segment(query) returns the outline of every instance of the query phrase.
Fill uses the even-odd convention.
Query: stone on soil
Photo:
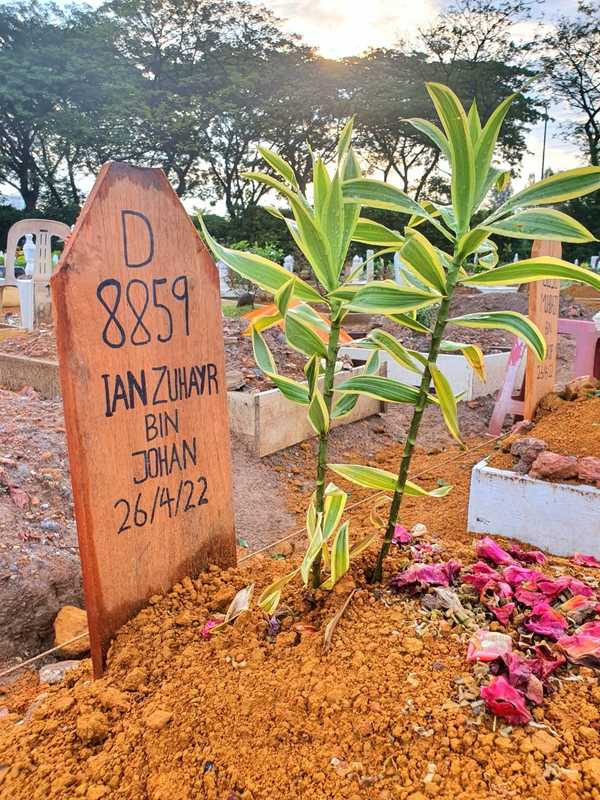
[[[540,454],[533,463],[529,473],[530,477],[535,478],[558,480],[567,480],[576,478],[578,473],[577,458],[573,456],[566,456],[547,451]]]
[[[88,636],[71,643],[70,640],[88,631],[87,613],[83,610],[71,605],[66,605],[61,608],[56,617],[53,624],[54,632],[54,647],[60,647],[60,654],[71,656],[83,655],[89,651],[90,645]]]
[[[39,671],[39,680],[41,684],[53,684],[60,683],[64,678],[66,673],[71,670],[76,669],[81,665],[81,661],[77,660],[65,660],[45,665]]]

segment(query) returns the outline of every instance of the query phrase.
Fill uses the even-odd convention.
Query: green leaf
[[[564,242],[583,243],[596,241],[594,235],[585,227],[567,214],[554,209],[534,208],[528,210],[518,211],[513,215],[488,225],[483,229],[492,233],[513,238],[528,239],[555,240]]]
[[[332,250],[322,231],[315,221],[311,213],[300,203],[290,200],[297,227],[297,235],[290,229],[298,246],[306,257],[319,281],[326,289],[330,290],[337,286],[337,274],[333,263]]]
[[[448,138],[451,157],[452,175],[451,184],[452,204],[455,212],[458,232],[463,233],[468,229],[474,204],[476,186],[475,181],[475,168],[473,147],[468,129],[468,123],[463,107],[455,94],[447,87],[437,83],[427,83],[427,88]]]
[[[277,370],[275,362],[271,352],[262,335],[254,328],[252,330],[252,341],[254,357],[256,363],[263,373],[268,374],[276,374]]]
[[[329,429],[329,416],[325,402],[319,389],[315,387],[313,391],[309,406],[308,415],[309,422],[317,434],[326,433]]]
[[[409,316],[404,314],[386,314],[385,316],[403,326],[422,334],[426,335],[431,333],[431,329]]]
[[[272,373],[268,373],[269,378],[287,399],[293,402],[304,405],[309,405],[310,399],[307,386],[294,380],[282,375],[276,375]]]
[[[358,542],[350,547],[350,559],[352,559],[368,548],[371,544],[377,537],[377,533],[373,533],[368,535]]]
[[[316,158],[314,163],[313,174],[313,187],[315,211],[319,219],[325,204],[326,200],[329,193],[329,189],[331,181],[324,163],[321,158]]]
[[[333,588],[340,579],[346,574],[350,567],[349,532],[349,523],[345,522],[339,529],[336,534],[333,541],[331,550],[330,571],[330,575],[327,581],[322,584],[322,588],[329,590]]]
[[[539,280],[550,279],[560,279],[584,283],[600,291],[600,277],[594,273],[582,267],[575,266],[561,259],[548,256],[543,256],[501,266],[487,272],[460,279],[464,285],[509,285],[527,283]]]
[[[407,229],[407,235],[404,245],[401,250],[402,259],[406,264],[420,280],[438,292],[444,294],[446,290],[446,277],[437,251],[419,231],[412,229]]]
[[[331,415],[332,419],[339,419],[348,415],[355,407],[359,399],[359,394],[345,394],[336,402]],[[377,373],[380,365],[379,353],[376,349],[370,355],[365,365],[363,375],[372,375]]]
[[[478,206],[483,199],[482,195],[487,184],[487,180],[499,132],[516,94],[513,94],[504,100],[492,113],[488,119],[474,147],[474,155],[476,188],[475,192],[476,200],[475,205]]]
[[[546,344],[543,336],[538,327],[525,316],[517,312],[505,311],[486,312],[469,314],[448,320],[448,324],[471,328],[498,329],[506,330],[522,339],[533,352],[539,361],[543,361],[546,355]]]
[[[458,244],[457,260],[462,262],[471,254],[477,250],[483,242],[487,239],[489,234],[487,229],[475,228],[470,231],[461,237]]]
[[[565,171],[548,177],[522,190],[514,195],[493,214],[491,219],[496,219],[511,209],[540,205],[557,204],[573,198],[585,195],[600,189],[600,167],[589,166]]]
[[[387,353],[398,363],[408,369],[420,375],[422,371],[419,366],[415,363],[408,350],[390,334],[383,330],[379,329],[373,329],[368,335],[368,339],[372,341],[375,345]]]
[[[473,146],[475,147],[479,138],[482,128],[477,106],[476,100],[474,99],[467,115],[467,119],[469,132]]]
[[[462,444],[458,421],[458,416],[456,399],[447,379],[438,367],[434,363],[429,363],[429,368],[432,378],[440,408],[447,427],[452,436],[460,443]]]
[[[324,497],[323,539],[326,542],[337,527],[341,519],[347,500],[348,495],[333,483],[329,483],[325,490]]]
[[[232,270],[269,293],[273,294],[290,280],[290,273],[278,264],[258,255],[234,250],[219,245],[209,234],[204,224],[202,217],[198,217],[200,222],[204,236],[209,247],[217,259],[221,260],[229,266]],[[303,280],[296,277],[294,296],[302,300],[313,302],[322,302],[322,298],[316,290]]]
[[[438,148],[447,160],[451,161],[451,153],[450,146],[446,137],[442,131],[434,124],[425,119],[415,118],[410,118],[406,120],[417,130],[429,138]]]
[[[346,122],[339,137],[337,149],[339,159],[342,159],[350,147],[354,121],[354,116],[352,116]]]
[[[321,359],[319,355],[314,355],[305,363],[304,372],[307,378],[309,389],[309,394],[311,398],[315,390],[320,373],[320,365]]]
[[[381,208],[426,218],[430,218],[429,214],[415,201],[411,199],[408,195],[396,187],[374,179],[359,178],[344,182],[342,188],[345,202],[354,202],[371,208]]]
[[[280,602],[283,590],[286,586],[298,573],[300,569],[297,569],[292,572],[278,579],[265,588],[258,600],[258,604],[262,611],[270,616],[274,614]]]
[[[441,352],[461,352],[469,364],[477,374],[481,381],[485,381],[486,377],[485,362],[483,353],[480,347],[473,344],[463,343],[459,343],[448,341],[442,341],[440,347]]]
[[[386,280],[369,283],[362,287],[345,287],[330,293],[329,297],[335,299],[349,299],[353,310],[376,314],[396,314],[419,309],[441,301],[441,296],[438,292],[421,290],[410,287],[401,287],[392,280]]]
[[[312,537],[310,539],[309,544],[300,567],[300,573],[304,584],[307,585],[312,565],[315,560],[321,553],[323,542],[320,520],[317,520]]]
[[[404,244],[404,237],[397,232],[392,230],[381,224],[365,218],[359,218],[356,225],[352,238],[352,240],[366,244],[381,247],[390,247]]]
[[[282,318],[286,316],[289,304],[293,296],[295,281],[295,277],[292,277],[289,281],[280,288],[275,294],[274,301]]]
[[[387,402],[408,403],[414,404],[419,396],[419,392],[417,388],[405,385],[393,379],[381,376],[356,376],[338,385],[335,390],[341,393],[357,393]]]
[[[344,203],[342,194],[341,181],[337,171],[331,183],[320,221],[324,239],[328,242],[332,255],[332,265],[334,269],[335,281],[331,288],[337,285],[339,275],[343,266],[345,252],[341,253],[344,243]]]
[[[329,469],[349,481],[362,487],[381,491],[394,492],[397,480],[397,475],[386,470],[353,464],[328,464]],[[415,496],[444,497],[453,488],[447,485],[428,491],[407,480],[405,491],[406,496]]]
[[[324,358],[327,354],[327,349],[322,339],[307,325],[294,315],[293,310],[288,312],[285,319],[285,332],[286,340],[293,349],[310,357],[316,354]]]
[[[296,188],[298,188],[297,180],[293,169],[290,164],[285,161],[282,157],[273,151],[261,146],[258,146],[258,150],[264,160],[281,176]]]

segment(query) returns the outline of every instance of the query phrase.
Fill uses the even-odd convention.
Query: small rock
[[[127,691],[137,691],[145,684],[146,674],[144,670],[140,667],[135,667],[127,673],[123,681],[123,688]]]
[[[246,382],[243,372],[240,370],[230,370],[226,372],[226,387],[228,391],[234,391],[238,390],[242,388]]]
[[[233,599],[236,593],[232,588],[224,588],[215,593],[208,606],[210,611],[218,611],[225,612]]]
[[[579,459],[578,464],[578,478],[589,485],[600,484],[600,458],[592,456],[587,456]]]
[[[69,644],[65,644],[70,640],[88,631],[87,615],[85,611],[74,606],[66,605],[60,609],[53,623],[54,631],[54,646],[60,646],[60,652],[64,655],[71,656],[82,655],[89,651],[90,647],[89,637],[83,638]]]
[[[39,671],[38,675],[40,684],[53,684],[60,683],[64,678],[66,673],[71,670],[76,669],[80,666],[82,662],[78,660],[65,660],[43,666]]]
[[[114,709],[123,711],[128,710],[130,703],[127,694],[113,687],[107,687],[100,692],[98,696],[98,700],[103,707],[110,710]]]
[[[413,655],[417,655],[421,653],[424,647],[422,640],[414,638],[409,637],[402,640],[402,647],[404,651]]]
[[[246,306],[254,306],[254,295],[249,292],[241,294],[238,298],[236,305],[238,308]]]
[[[600,758],[594,757],[581,762],[581,766],[582,770],[586,776],[595,787],[600,787]]]
[[[514,442],[510,449],[511,454],[520,459],[515,467],[515,471],[524,474],[528,472],[531,466],[540,454],[546,450],[546,444],[543,440],[532,437],[524,437]]]
[[[419,537],[423,536],[427,534],[428,530],[426,525],[422,523],[416,523],[411,529],[411,534],[415,537]]]
[[[533,463],[529,473],[530,477],[535,478],[562,480],[567,480],[577,477],[578,469],[577,458],[573,456],[565,456],[549,451],[545,451],[539,455]]]
[[[600,380],[591,376],[582,376],[572,380],[568,383],[567,383],[563,392],[563,397],[567,400],[574,400],[580,397],[585,397],[596,391],[600,388]]]
[[[109,730],[109,726],[108,719],[104,713],[97,711],[79,716],[76,723],[76,729],[78,737],[84,742],[89,743],[102,741],[107,737]]]
[[[154,730],[160,730],[166,726],[171,720],[174,715],[170,712],[160,709],[152,712],[145,717],[144,721],[146,726]]]
[[[559,748],[560,744],[558,740],[553,737],[544,730],[537,730],[531,737],[531,742],[535,750],[537,750],[546,756],[552,755]]]

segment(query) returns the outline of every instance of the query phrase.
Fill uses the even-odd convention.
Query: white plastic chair
[[[25,219],[14,223],[8,231],[7,240],[7,245],[4,262],[4,277],[0,277],[0,308],[2,304],[4,288],[8,286],[18,287],[19,283],[15,275],[15,263],[17,246],[20,240],[27,234],[32,234],[35,239],[36,248],[34,272],[32,278],[34,284],[48,285],[53,270],[52,257],[52,237],[56,238],[64,241],[71,231],[70,227],[64,223],[52,220],[34,219]]]

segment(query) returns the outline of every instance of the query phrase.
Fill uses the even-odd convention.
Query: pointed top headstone
[[[102,169],[51,281],[74,500],[95,676],[102,673],[106,652],[114,633],[156,593],[163,593],[186,575],[195,575],[210,562],[231,565],[235,560],[230,451],[218,271],[163,172],[109,162]]]

